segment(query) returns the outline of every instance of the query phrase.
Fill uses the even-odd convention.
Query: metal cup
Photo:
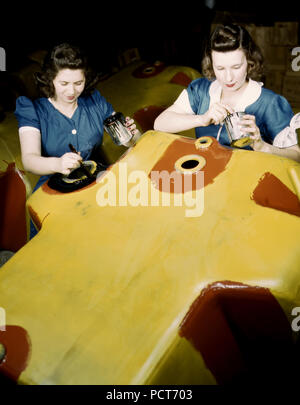
[[[125,119],[124,115],[120,112],[116,112],[104,120],[104,128],[106,131],[117,145],[124,145],[126,146],[133,136],[129,130],[125,125]]]
[[[231,114],[226,117],[224,121],[228,136],[229,137],[231,146],[241,148],[249,145],[253,142],[249,135],[250,134],[246,134],[242,133],[239,127],[239,122],[246,113],[244,112],[236,112],[232,114]]]

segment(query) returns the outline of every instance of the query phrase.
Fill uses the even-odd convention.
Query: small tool
[[[83,160],[79,161],[81,167],[87,176],[87,177],[91,178],[92,176],[90,172],[84,165],[82,161]],[[69,146],[70,150],[74,153],[79,154],[75,148],[72,144],[69,144]]]

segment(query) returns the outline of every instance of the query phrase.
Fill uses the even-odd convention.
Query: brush
[[[90,172],[84,165],[82,161],[83,160],[79,161],[81,167],[87,176],[87,177],[91,178],[92,176]],[[69,144],[69,149],[70,147],[71,152],[78,154],[79,154],[75,148],[72,144]]]

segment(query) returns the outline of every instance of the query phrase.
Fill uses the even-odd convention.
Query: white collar
[[[249,79],[248,84],[240,99],[235,106],[233,110],[241,112],[245,111],[246,107],[250,105],[256,101],[260,96],[263,84],[263,83],[259,82]],[[215,79],[210,86],[209,92],[210,98],[210,106],[216,102],[220,102],[221,96],[222,88],[219,82]]]

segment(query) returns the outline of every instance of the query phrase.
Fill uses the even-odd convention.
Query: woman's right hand
[[[232,113],[235,111],[228,105],[223,104],[221,103],[217,102],[212,104],[207,112],[202,115],[203,126],[207,126],[212,124],[217,125],[224,121],[227,115]]]
[[[60,157],[59,160],[59,168],[58,172],[61,173],[65,175],[69,175],[71,171],[79,167],[81,163],[79,163],[82,159],[81,155],[80,157],[80,152],[78,153],[69,152]]]

